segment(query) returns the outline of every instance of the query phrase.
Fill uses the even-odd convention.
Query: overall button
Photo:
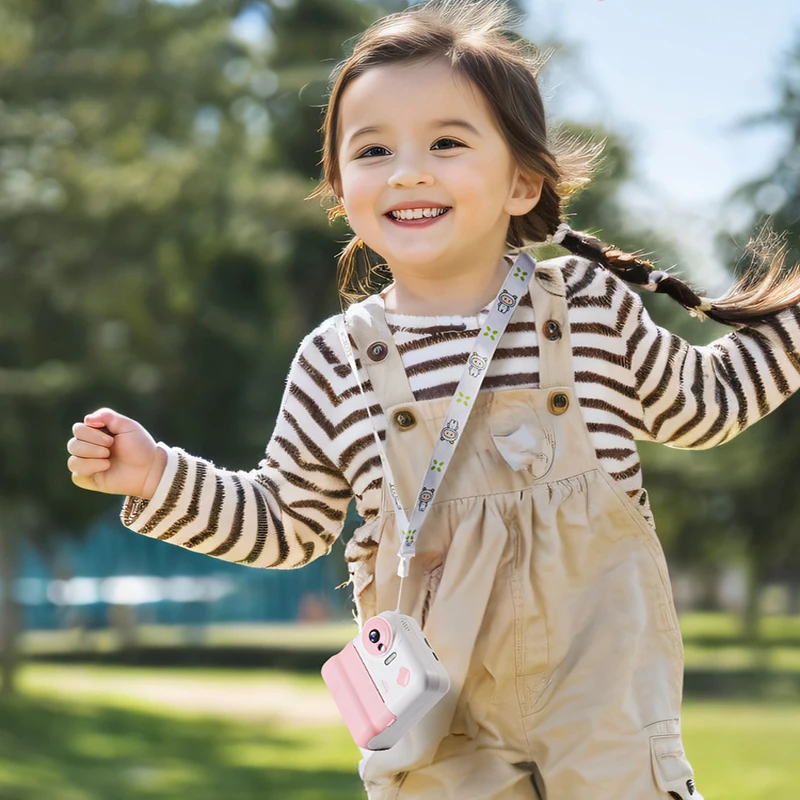
[[[402,410],[395,412],[394,417],[395,424],[400,428],[406,430],[416,426],[416,419],[413,413],[407,410]]]
[[[548,409],[552,415],[561,415],[569,408],[569,396],[565,393],[561,391],[553,391],[548,397]]]
[[[548,320],[544,326],[545,337],[550,341],[558,341],[561,337],[561,328],[558,322],[554,320]]]
[[[388,356],[388,348],[386,344],[380,340],[369,345],[367,349],[367,354],[371,360],[378,362],[382,361]]]

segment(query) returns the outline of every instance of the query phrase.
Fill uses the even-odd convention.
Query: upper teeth
[[[446,208],[427,208],[423,209],[403,210],[389,212],[392,217],[400,219],[420,219],[424,217],[431,217],[438,216],[444,213],[449,209]]]

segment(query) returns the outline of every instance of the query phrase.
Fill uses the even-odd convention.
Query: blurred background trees
[[[142,421],[157,436],[224,463],[257,463],[271,433],[289,362],[302,336],[335,307],[334,257],[337,247],[323,211],[302,200],[314,186],[319,109],[300,99],[302,89],[319,99],[341,42],[360,25],[358,4],[305,3],[294,11],[236,2],[199,2],[189,5],[98,0],[75,7],[44,1],[0,4],[0,447],[5,455],[0,464],[0,558],[7,588],[17,565],[20,539],[31,539],[44,549],[53,538],[80,534],[89,520],[120,499],[76,491],[64,466],[71,425],[90,410],[107,404]],[[6,686],[10,675],[17,615],[8,589],[5,595]],[[268,30],[270,35],[248,40],[246,30]]]
[[[97,0],[68,5],[47,0],[5,0],[0,6],[0,451],[0,577],[3,581],[2,646],[5,688],[11,689],[19,614],[11,588],[23,539],[46,551],[65,536],[80,536],[90,521],[119,504],[119,498],[77,491],[68,478],[65,447],[73,423],[104,404],[140,420],[155,436],[233,468],[258,463],[271,433],[291,359],[302,337],[339,307],[335,284],[336,257],[348,233],[341,220],[330,227],[322,208],[304,200],[321,176],[319,131],[330,71],[344,55],[342,44],[379,16],[404,7],[407,3],[310,0],[291,2]],[[770,571],[789,564],[798,555],[797,494],[789,483],[800,471],[800,429],[793,401],[722,449],[690,454],[642,446],[645,482],[670,560],[710,570],[727,559],[744,559],[752,566],[751,632],[756,632],[758,588]],[[563,121],[590,137],[607,137],[606,163],[596,179],[571,205],[572,223],[622,247],[646,252],[692,281],[691,265],[683,265],[657,231],[631,227],[618,195],[631,174],[629,144],[610,131],[591,130]],[[781,187],[786,199],[773,224],[796,245],[800,231],[800,45],[784,75],[784,100],[773,119],[795,132],[792,145],[762,182],[742,189],[744,199],[769,186]],[[644,297],[657,323],[701,345],[730,331],[709,321],[702,326],[668,299]],[[729,251],[732,269],[742,251]]]

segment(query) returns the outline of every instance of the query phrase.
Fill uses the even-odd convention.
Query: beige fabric
[[[665,800],[703,800],[691,784],[692,770],[682,751],[679,723],[684,653],[661,543],[632,502],[598,462],[575,395],[568,319],[561,270],[539,263],[530,285],[540,349],[540,388],[480,393],[418,540],[417,553],[403,588],[402,611],[416,617],[451,676],[451,692],[393,749],[370,754],[361,767],[370,800],[513,800]],[[358,356],[386,413],[388,426],[385,444],[405,511],[409,515],[451,398],[415,402],[378,298],[371,297],[349,323]],[[392,500],[384,489],[380,515],[362,526],[346,546],[360,623],[380,611],[397,607],[399,579],[396,575],[399,540]],[[366,353],[376,340],[388,344],[388,357],[376,363]],[[548,320],[559,324],[561,337],[551,342],[541,331]],[[393,416],[403,409],[417,420],[411,428],[400,428]],[[554,394],[565,394],[570,402],[564,414],[549,402]]]

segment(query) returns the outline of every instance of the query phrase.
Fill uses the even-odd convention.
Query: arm
[[[255,567],[287,569],[300,567],[327,553],[340,532],[353,491],[332,453],[335,428],[328,417],[330,392],[337,392],[335,365],[321,356],[316,343],[320,340],[315,331],[302,342],[291,366],[276,425],[259,467],[248,472],[227,470],[177,448],[158,443],[166,458],[166,467],[150,501],[126,496],[120,516],[124,525],[136,532],[222,559]]]
[[[733,331],[705,346],[695,346],[653,323],[638,294],[619,281],[626,296],[622,303],[630,308],[626,324],[627,358],[634,377],[637,396],[641,404],[645,430],[636,432],[636,438],[663,443],[675,448],[705,449],[727,442],[775,409],[800,387],[800,309],[791,306],[770,320]]]

